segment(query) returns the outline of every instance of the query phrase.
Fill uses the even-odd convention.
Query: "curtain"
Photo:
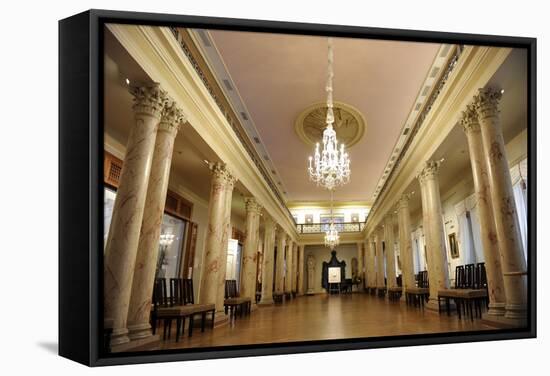
[[[485,260],[484,256],[484,252],[481,239],[481,230],[478,213],[477,206],[474,206],[470,211],[470,216],[469,216],[473,239],[475,254],[477,262],[484,262]]]
[[[459,256],[463,263],[466,264],[476,263],[476,256],[475,247],[472,234],[472,228],[469,217],[469,212],[466,207],[466,200],[464,200],[455,205],[455,211],[458,222],[458,230],[457,239],[459,252]]]
[[[413,246],[413,255],[414,273],[416,274],[420,271],[427,270],[426,268],[424,250],[424,238],[422,229],[418,228],[417,230],[411,233],[412,242]]]
[[[516,205],[518,220],[519,224],[524,256],[527,261],[527,232],[528,228],[527,223],[528,210],[527,193],[527,159],[524,159],[516,165],[512,167],[510,171],[512,179],[514,199]]]

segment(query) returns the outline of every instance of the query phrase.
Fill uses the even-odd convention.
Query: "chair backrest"
[[[233,298],[238,297],[236,284],[236,280],[226,280],[225,283],[225,298]]]
[[[455,288],[460,289],[464,288],[465,278],[465,270],[463,265],[462,265],[455,267]]]
[[[167,294],[167,290],[166,279],[162,278],[159,278],[155,280],[153,292],[153,297],[152,301],[155,309],[158,307],[165,307],[170,305],[169,300]]]
[[[184,305],[189,304],[194,304],[194,297],[193,280],[191,279],[182,279],[182,285],[183,303]]]
[[[170,295],[169,299],[171,304],[176,305],[181,305],[181,297],[182,299],[181,292],[181,279],[179,278],[170,278],[169,283],[169,291]]]
[[[465,272],[464,282],[464,286],[463,288],[471,289],[475,288],[475,280],[474,282],[475,274],[475,265],[473,264],[468,264],[464,266]]]
[[[428,272],[426,271],[420,271],[418,277],[418,287],[421,288],[428,288],[429,286],[428,276]]]
[[[475,278],[475,288],[478,289],[486,289],[488,288],[486,271],[485,266],[486,265],[482,262],[476,265]]]

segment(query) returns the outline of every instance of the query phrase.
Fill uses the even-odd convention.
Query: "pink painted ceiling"
[[[325,101],[325,86],[327,63],[327,40],[323,37],[220,31],[211,31],[212,37],[271,157],[286,188],[288,201],[328,200],[328,193],[310,182],[306,173],[307,158],[313,151],[301,141],[294,130],[294,123],[301,111],[314,102]],[[350,183],[336,191],[335,200],[370,200],[387,161],[437,52],[439,44],[416,43],[342,38],[334,38],[335,75],[334,80],[334,99],[354,106],[364,115],[367,125],[363,138],[349,150],[352,174]]]

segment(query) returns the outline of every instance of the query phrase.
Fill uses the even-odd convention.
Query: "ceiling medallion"
[[[336,100],[333,105],[334,121],[333,127],[336,132],[337,138],[349,148],[361,140],[364,135],[366,126],[366,122],[360,111],[348,104]],[[308,146],[315,146],[323,136],[323,132],[326,127],[327,104],[323,102],[318,102],[309,106],[300,113],[295,122],[295,130],[300,139]]]

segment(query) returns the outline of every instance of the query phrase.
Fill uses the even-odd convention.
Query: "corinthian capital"
[[[409,201],[414,192],[409,192],[411,193],[406,193],[402,195],[399,199],[397,203],[397,210],[407,208],[409,207]]]
[[[170,132],[174,132],[174,136],[179,130],[181,125],[187,121],[186,117],[182,110],[178,107],[174,101],[169,101],[165,106],[162,112],[159,126],[159,130],[162,130]]]
[[[464,131],[467,135],[469,132],[479,132],[480,128],[479,124],[478,115],[476,108],[474,104],[470,104],[466,106],[466,110],[462,112],[462,117],[461,115],[460,123]]]
[[[226,164],[222,162],[216,162],[210,164],[210,168],[212,172],[214,179],[222,182],[225,186],[229,186],[232,188],[237,180],[232,173],[228,169]]]
[[[426,161],[424,166],[422,170],[417,177],[419,179],[420,183],[422,183],[428,180],[436,179],[438,175],[439,169],[440,166],[443,161],[443,159],[439,160],[432,160]]]
[[[474,97],[474,103],[477,110],[479,114],[482,118],[493,117],[499,115],[499,108],[498,108],[500,100],[502,97],[502,91],[498,89],[490,87],[491,88],[487,88],[479,89],[479,94]]]
[[[133,108],[136,113],[145,114],[156,117],[156,118],[160,119],[163,110],[168,99],[167,93],[161,89],[159,83],[155,83],[147,86],[131,87],[128,89],[133,96],[134,103]]]
[[[261,213],[262,207],[254,197],[246,197],[244,201],[245,201],[245,205],[246,211],[247,212]]]

